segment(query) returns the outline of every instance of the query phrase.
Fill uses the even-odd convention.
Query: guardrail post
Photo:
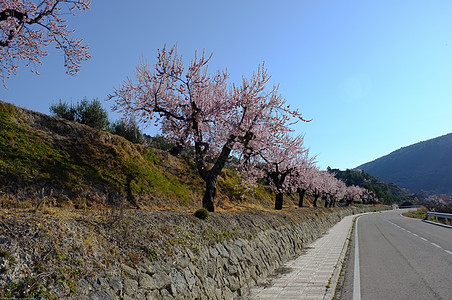
[[[438,223],[438,219],[444,219],[444,223],[447,225],[452,225],[452,222],[449,220],[452,220],[452,214],[446,213],[428,212],[427,213],[427,221],[429,217],[434,217],[437,223]]]

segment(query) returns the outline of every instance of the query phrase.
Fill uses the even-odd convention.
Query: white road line
[[[430,242],[430,244],[438,248],[442,248],[442,247],[432,242]]]
[[[414,236],[415,236],[422,240],[426,242],[428,242],[432,245],[440,249],[442,249],[447,253],[451,255],[452,255],[452,251],[446,250],[444,249],[439,245],[429,241],[429,240],[410,231],[396,224],[389,221],[388,222],[392,224],[396,227],[401,228],[399,229],[406,231],[404,232],[410,233]],[[355,258],[356,260],[356,255]]]
[[[355,225],[355,247],[354,268],[353,289],[353,300],[361,300],[360,283],[360,277],[359,256],[359,252],[358,231],[358,224],[359,216],[356,220]]]

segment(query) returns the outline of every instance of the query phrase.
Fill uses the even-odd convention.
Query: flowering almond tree
[[[345,205],[348,206],[354,202],[359,202],[357,201],[363,202],[362,199],[362,198],[367,190],[358,186],[354,185],[347,187],[345,193],[345,201],[346,199]]]
[[[310,190],[312,183],[312,179],[317,171],[318,171],[315,166],[315,156],[311,157],[309,155],[309,151],[306,151],[303,156],[299,161],[294,171],[291,173],[288,179],[289,191],[291,193],[297,192],[299,196],[299,201],[298,206],[303,208],[304,204],[304,199],[306,192]]]
[[[336,203],[336,201],[341,199],[344,197],[345,193],[346,186],[344,182],[336,178],[334,174],[327,172],[325,177],[324,188],[325,207],[334,207]]]
[[[64,53],[65,65],[68,74],[73,75],[79,71],[81,62],[90,58],[87,45],[82,45],[82,39],[75,39],[70,36],[74,31],[67,28],[66,20],[61,16],[68,12],[63,13],[61,7],[67,8],[69,13],[74,14],[76,10],[88,10],[90,5],[90,0],[42,0],[38,1],[26,0],[2,0],[0,3],[0,75],[5,85],[5,80],[11,76],[16,74],[20,61],[25,61],[27,66],[31,67],[31,71],[37,73],[36,67],[41,65],[41,58],[47,55],[46,51],[41,49],[55,42],[57,49],[61,49]]]
[[[177,145],[190,145],[194,147],[194,158],[199,174],[206,184],[202,206],[210,211],[214,211],[214,202],[217,178],[232,154],[245,151],[249,154],[260,148],[260,143],[266,139],[262,135],[289,131],[290,124],[299,120],[304,120],[299,112],[285,105],[285,101],[278,93],[278,87],[274,86],[266,91],[266,86],[270,78],[262,64],[250,79],[243,78],[241,85],[228,84],[229,74],[224,71],[219,71],[212,75],[208,73],[207,69],[210,58],[202,54],[199,58],[196,52],[193,61],[184,69],[182,58],[178,56],[176,46],[167,51],[166,46],[158,52],[158,60],[153,70],[144,62],[140,63],[136,70],[136,82],[128,79],[107,97],[115,101],[113,109],[124,114],[125,118],[132,118],[141,123],[150,124],[154,122],[161,126],[162,135]]]
[[[269,181],[275,192],[275,210],[282,210],[284,192],[290,192],[291,183],[290,180],[285,180],[291,177],[291,175],[297,171],[298,167],[302,162],[309,150],[303,146],[304,136],[299,136],[293,137],[287,134],[276,134],[274,135],[268,135],[268,140],[259,151],[255,151],[254,155],[251,156],[246,169],[249,175],[250,176],[260,174],[255,172],[249,171],[249,169],[256,169],[262,173]]]
[[[313,171],[309,173],[311,177],[309,181],[309,187],[308,192],[314,197],[313,204],[314,207],[318,207],[317,202],[320,197],[324,198],[325,202],[326,200],[326,196],[327,196],[326,192],[328,188],[329,173],[325,171],[321,171],[317,168],[316,169],[315,167]]]
[[[361,195],[361,201],[365,204],[374,204],[374,205],[379,202],[379,200],[374,192],[367,189],[368,188],[363,188]]]

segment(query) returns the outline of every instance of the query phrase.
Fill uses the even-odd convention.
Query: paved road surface
[[[345,279],[341,293],[337,296],[341,299],[356,299],[358,294],[362,300],[395,299],[452,299],[452,229],[429,224],[419,220],[401,217],[401,210],[361,216],[358,220],[358,249],[355,248],[355,233],[351,245],[351,249],[345,270]],[[356,275],[354,271],[355,249],[359,254],[359,290],[353,285]]]

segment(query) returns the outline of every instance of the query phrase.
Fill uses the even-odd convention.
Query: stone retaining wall
[[[240,298],[248,292],[251,287],[265,282],[267,277],[285,262],[301,254],[305,247],[324,233],[346,215],[351,214],[352,210],[337,210],[329,214],[305,221],[301,223],[282,226],[276,229],[271,228],[247,239],[228,240],[213,246],[202,246],[196,254],[187,248],[180,247],[173,256],[156,261],[147,261],[139,263],[135,269],[122,264],[122,275],[114,277],[98,277],[94,279],[83,279],[76,282],[77,299],[225,299]]]

